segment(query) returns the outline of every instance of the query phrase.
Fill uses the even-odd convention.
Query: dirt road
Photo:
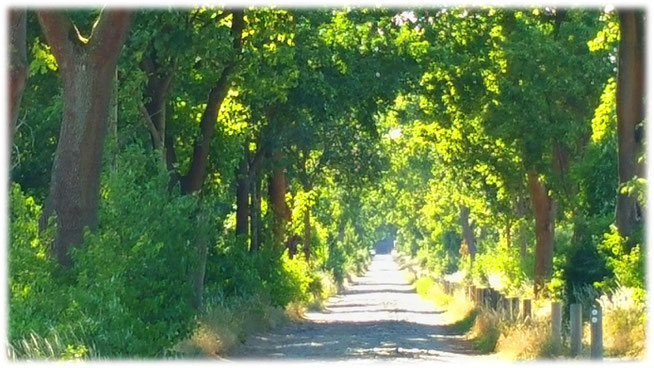
[[[244,359],[261,360],[295,359],[312,360],[364,360],[425,361],[458,361],[476,356],[470,344],[459,335],[452,333],[443,320],[441,311],[436,310],[431,303],[420,298],[406,281],[403,273],[390,255],[375,255],[367,273],[342,293],[329,299],[326,304],[326,310],[321,312],[308,312],[304,322],[290,324],[268,333],[252,336],[239,348],[227,357],[228,360],[239,361]]]

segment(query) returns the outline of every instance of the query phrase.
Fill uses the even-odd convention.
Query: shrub
[[[99,356],[158,356],[174,342],[189,333],[194,313],[191,304],[192,289],[190,279],[196,264],[195,235],[200,231],[210,233],[206,225],[195,221],[199,208],[197,199],[192,196],[181,196],[169,193],[167,187],[169,177],[157,155],[147,155],[134,147],[122,152],[116,169],[105,172],[101,192],[102,198],[99,213],[101,227],[95,232],[85,234],[84,243],[70,251],[75,265],[69,269],[60,269],[46,253],[47,242],[52,240],[38,237],[36,222],[41,211],[29,198],[21,197],[19,189],[14,187],[12,197],[12,233],[10,259],[10,309],[10,340],[17,341],[28,338],[32,332],[49,339],[50,330],[83,332],[84,346],[93,346]]]

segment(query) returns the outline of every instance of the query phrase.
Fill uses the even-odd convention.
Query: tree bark
[[[284,243],[286,223],[291,220],[291,213],[285,199],[287,183],[285,170],[281,166],[281,151],[278,149],[273,152],[273,169],[270,177],[269,190],[269,194],[273,215],[273,229],[274,243],[279,245]]]
[[[641,209],[635,194],[630,195],[619,193],[623,184],[637,177],[643,177],[643,164],[638,164],[638,157],[643,151],[643,137],[644,127],[640,126],[644,119],[644,85],[645,81],[644,68],[644,37],[642,12],[632,9],[618,10],[620,21],[620,32],[621,36],[619,48],[617,95],[616,107],[617,117],[618,151],[618,165],[619,181],[616,212],[616,221],[619,232],[623,236],[630,236],[636,228],[642,225],[643,218]]]
[[[523,226],[520,226],[519,229],[518,237],[520,245],[520,256],[522,260],[526,259],[527,255],[527,242],[525,234],[525,230]]]
[[[511,248],[512,241],[511,232],[512,223],[511,219],[507,216],[505,228],[505,235],[507,243],[507,248]]]
[[[26,35],[26,10],[9,10],[9,31],[10,51],[9,55],[10,61],[10,82],[9,86],[10,110],[8,144],[12,144],[14,134],[18,117],[18,113],[20,106],[28,74]]]
[[[233,73],[236,67],[237,62],[237,58],[240,53],[242,45],[243,15],[243,10],[233,12],[232,28],[233,46],[237,56],[229,63],[228,63],[222,72],[221,76],[214,87],[210,92],[207,101],[207,105],[203,113],[200,124],[201,133],[195,141],[190,168],[187,174],[181,177],[181,185],[183,193],[192,193],[200,190],[205,179],[209,158],[210,145],[215,129],[216,122],[219,110],[227,94]]]
[[[126,39],[132,18],[131,11],[109,10],[101,14],[90,40],[84,42],[77,37],[74,25],[64,12],[52,10],[38,11],[38,17],[47,40],[58,63],[63,86],[63,117],[52,172],[49,196],[41,220],[41,226],[45,225],[49,216],[56,213],[57,231],[53,251],[59,263],[65,266],[72,265],[68,252],[71,246],[82,243],[84,228],[96,229],[102,152],[106,135],[113,76],[121,49]]]
[[[311,215],[311,208],[307,205],[304,212],[304,230],[303,245],[303,249],[304,255],[306,260],[309,261],[311,253],[311,243],[312,233],[310,217]]]
[[[250,252],[256,252],[260,248],[261,234],[261,180],[259,167],[255,164],[250,182],[251,186],[251,196],[250,223],[251,227],[250,232]]]
[[[111,155],[112,168],[116,168],[117,163],[117,159],[120,152],[119,148],[118,129],[118,71],[116,67],[114,74],[112,84],[112,92],[110,105],[109,124],[108,122],[109,127],[111,146],[112,150]]]
[[[164,138],[166,135],[166,107],[168,95],[173,77],[173,72],[164,72],[162,66],[157,63],[152,55],[142,61],[141,66],[145,73],[148,79],[146,84],[145,95],[148,101],[143,106],[147,113],[146,122],[150,130],[153,149],[165,148],[164,143]],[[171,169],[172,163],[167,161],[168,168]]]
[[[554,227],[555,203],[549,195],[546,187],[541,183],[535,170],[531,169],[528,173],[529,186],[535,222],[536,243],[535,260],[534,285],[536,296],[544,284],[546,279],[552,275],[554,243]]]
[[[249,153],[248,155],[249,147],[249,142],[246,141],[243,146],[243,156],[238,168],[236,175],[237,186],[236,191],[236,203],[237,207],[236,212],[236,235],[248,235],[249,205]]]
[[[468,252],[470,255],[472,261],[474,261],[476,254],[477,250],[475,237],[473,228],[469,221],[469,214],[470,212],[468,206],[460,206],[460,217],[464,238],[468,247]]]

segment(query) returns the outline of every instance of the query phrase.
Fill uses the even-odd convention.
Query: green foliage
[[[38,220],[41,214],[41,206],[36,203],[33,197],[25,195],[18,184],[12,184],[10,196],[10,227],[9,234],[10,238],[9,259],[9,298],[10,302],[9,317],[9,340],[13,341],[33,331],[40,335],[45,335],[54,324],[49,313],[57,313],[59,304],[65,301],[65,297],[56,293],[57,280],[55,279],[56,263],[49,255],[49,245],[52,241],[53,231],[48,231],[40,235],[38,229]],[[38,312],[49,311],[46,315]]]
[[[52,272],[41,277],[31,277],[28,286],[13,288],[11,303],[19,313],[28,313],[35,317],[28,318],[17,315],[12,320],[18,322],[46,320],[40,329],[19,325],[11,327],[11,336],[24,336],[32,329],[43,335],[43,327],[64,328],[73,322],[78,323],[95,347],[95,351],[102,356],[152,356],[160,354],[171,342],[189,333],[189,324],[192,319],[190,273],[197,261],[188,248],[194,247],[196,230],[210,232],[206,225],[196,223],[195,216],[198,207],[196,198],[171,195],[166,190],[168,175],[157,160],[134,149],[128,149],[121,155],[119,168],[109,172],[103,186],[100,213],[101,228],[96,233],[86,233],[84,244],[72,251],[74,266],[59,276]],[[15,279],[25,272],[21,270],[29,264],[27,256],[49,260],[38,247],[36,239],[31,253],[11,252],[10,259],[17,265],[12,272]],[[28,308],[20,304],[21,298],[27,298],[32,304],[50,300],[50,305],[38,305]],[[39,284],[44,278],[51,283],[47,289]],[[48,270],[42,266],[31,268],[35,270]],[[19,247],[21,242],[11,242]],[[51,294],[60,295],[54,299]]]
[[[566,301],[593,301],[596,285],[606,291],[618,285],[633,287],[638,298],[644,299],[644,228],[625,239],[612,227],[617,191],[633,196],[645,209],[646,179],[635,178],[617,189],[616,46],[620,36],[616,13],[589,9],[526,8],[522,9],[456,8],[405,10],[379,8],[292,10],[272,8],[245,8],[241,48],[234,46],[231,9],[200,7],[193,9],[139,10],[119,61],[117,83],[118,125],[105,146],[100,198],[99,228],[72,250],[74,266],[63,270],[50,257],[54,225],[39,233],[37,224],[47,193],[62,109],[61,87],[56,64],[33,11],[28,12],[29,77],[12,146],[10,208],[10,309],[9,336],[15,356],[75,359],[90,357],[148,357],[177,354],[173,348],[180,340],[206,344],[212,353],[223,350],[205,339],[224,339],[225,346],[241,341],[254,324],[267,325],[266,318],[249,320],[245,312],[266,314],[293,305],[316,304],[351,274],[363,271],[376,242],[393,239],[397,251],[416,256],[421,265],[437,276],[456,273],[469,282],[492,286],[517,295],[532,292],[536,240],[527,173],[534,169],[555,205],[554,273],[549,283],[549,296]],[[250,253],[248,236],[235,237],[236,167],[246,157],[250,180],[262,185],[261,248]],[[182,196],[177,178],[193,164],[208,94],[218,85],[226,68],[230,71],[210,142],[205,182],[200,192]],[[271,170],[284,171],[290,215],[283,243],[311,234],[309,259],[300,251],[294,258],[272,242],[274,218],[267,195]],[[152,149],[149,127],[140,107],[153,96],[151,81],[171,79],[165,98],[166,152],[175,162],[163,162],[164,152]],[[207,249],[203,297],[207,310],[192,309],[195,273],[200,269],[203,246]],[[489,331],[479,342],[485,350],[495,348],[499,330],[493,316],[481,316],[477,328]],[[68,12],[84,34],[90,31],[97,9]],[[434,287],[426,281],[418,280],[420,292]],[[476,245],[476,257],[472,263],[470,237]],[[536,341],[545,337],[538,331],[532,331]]]
[[[616,226],[611,225],[609,232],[605,233],[603,240],[599,246],[606,255],[607,266],[613,273],[612,277],[606,279],[597,284],[605,289],[618,285],[640,289],[644,294],[645,284],[645,258],[641,248],[643,242],[638,242],[632,246],[628,246],[628,240],[619,233]]]

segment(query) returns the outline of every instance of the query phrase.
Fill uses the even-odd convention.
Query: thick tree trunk
[[[60,264],[67,266],[71,264],[69,248],[83,241],[84,228],[88,227],[92,230],[97,227],[97,218],[102,150],[106,134],[112,88],[112,82],[119,54],[127,36],[131,21],[131,14],[126,11],[104,11],[95,28],[93,37],[86,43],[73,38],[74,26],[70,20],[63,12],[47,10],[38,12],[43,31],[58,63],[63,83],[63,118],[52,171],[50,191],[41,222],[43,226],[50,215],[57,214],[57,231],[53,251]]]
[[[644,119],[644,85],[645,81],[644,68],[644,34],[642,12],[632,9],[619,10],[621,41],[620,39],[619,52],[617,94],[617,115],[619,188],[625,183],[637,176],[643,177],[643,164],[637,162],[639,154],[643,152],[643,137],[644,127],[640,126]],[[642,226],[643,216],[635,194],[623,194],[618,191],[616,214],[616,224],[622,236],[629,236],[637,227]]]
[[[11,145],[16,126],[20,106],[28,74],[26,35],[26,10],[10,10],[9,15],[10,51],[9,56],[10,60],[9,103],[10,107],[8,143]]]
[[[273,154],[273,169],[269,184],[269,196],[273,214],[273,229],[274,243],[280,245],[284,243],[285,235],[285,228],[287,223],[291,218],[290,210],[285,199],[287,186],[285,170],[280,166],[281,152],[280,150],[276,150]]]
[[[555,203],[549,195],[546,187],[540,181],[536,171],[533,169],[528,172],[529,186],[535,221],[536,244],[534,281],[535,293],[537,295],[547,279],[551,276],[553,264],[554,238]]]
[[[249,156],[248,152],[249,150],[249,142],[246,142],[243,146],[243,156],[238,168],[237,173],[236,203],[237,207],[236,212],[236,235],[248,235],[249,205]]]
[[[472,261],[474,261],[477,252],[475,236],[474,235],[474,231],[469,221],[469,214],[470,212],[468,206],[460,206],[460,217],[464,238],[468,247],[468,252],[470,255]]]

